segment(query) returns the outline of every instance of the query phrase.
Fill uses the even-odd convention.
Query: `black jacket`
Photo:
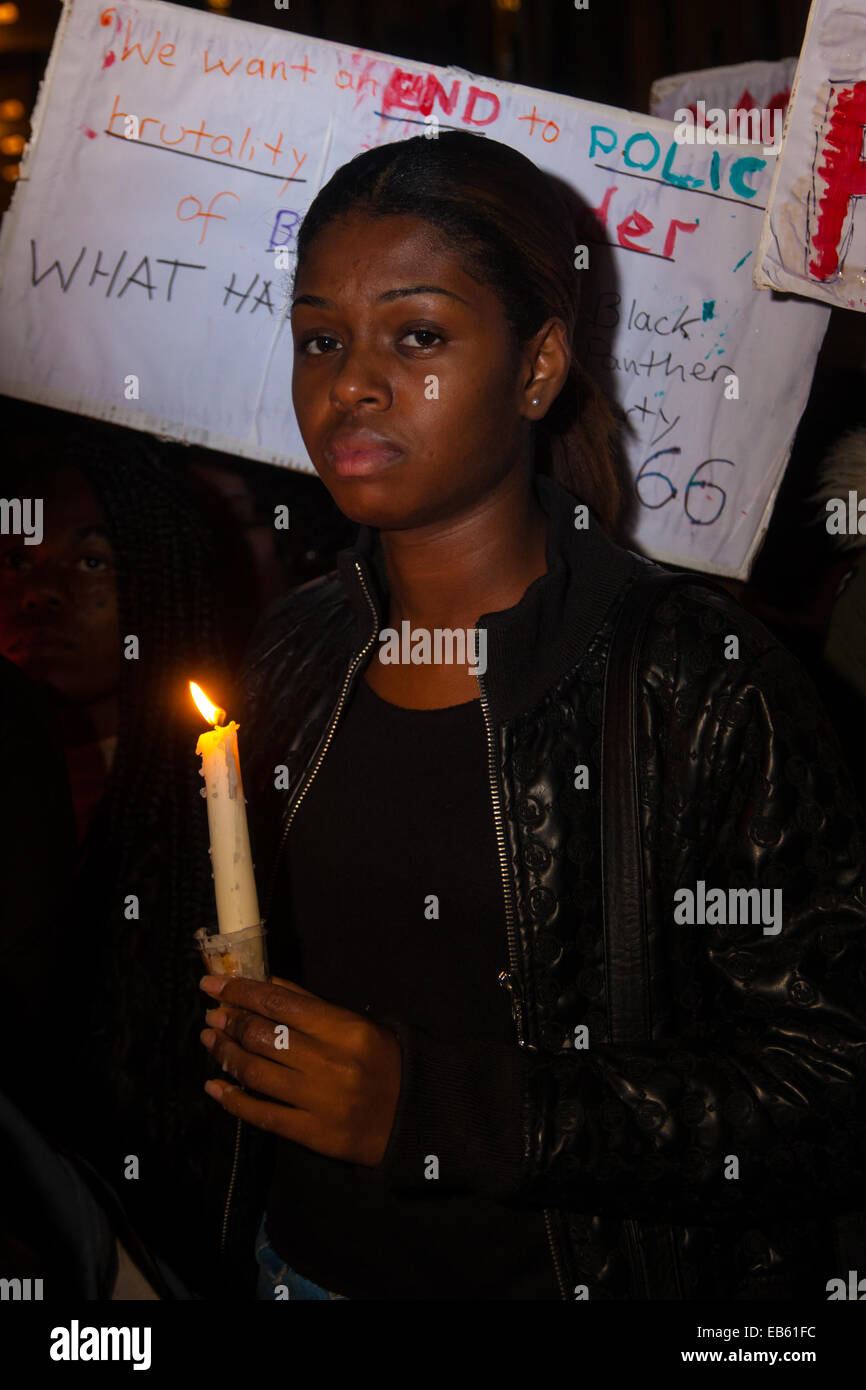
[[[866,1162],[866,894],[864,886],[865,823],[838,743],[807,676],[767,631],[724,593],[696,579],[661,601],[651,616],[638,660],[638,768],[648,929],[651,1042],[628,1046],[610,1044],[599,808],[602,696],[606,654],[619,608],[647,561],[611,542],[595,522],[576,530],[572,495],[539,476],[538,497],[549,515],[548,570],[512,609],[478,618],[487,631],[488,670],[480,682],[490,753],[491,801],[503,868],[503,984],[511,991],[515,1043],[444,1042],[399,1019],[385,1020],[400,1034],[404,1078],[382,1173],[400,1191],[425,1191],[423,1155],[435,1151],[455,1190],[543,1208],[562,1299],[826,1297],[826,1281],[842,1274],[833,1245],[833,1215],[858,1205]],[[387,614],[385,577],[376,532],[362,527],[356,547],[340,554],[337,572],[306,585],[272,607],[253,642],[245,666],[240,750],[263,912],[272,937],[290,932],[281,857],[294,810],[327,751],[332,731],[373,650]],[[675,892],[705,888],[782,889],[782,930],[771,935],[758,925],[677,925]],[[242,1125],[227,1250],[247,1251],[265,1200],[271,1137]],[[605,871],[615,872],[616,846],[605,845]]]

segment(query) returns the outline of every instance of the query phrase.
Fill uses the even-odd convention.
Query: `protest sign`
[[[338,167],[366,148],[430,132],[430,121],[508,143],[572,187],[594,213],[575,255],[575,275],[586,277],[580,345],[587,363],[626,412],[626,444],[635,479],[634,543],[655,558],[716,573],[745,577],[761,539],[807,394],[829,311],[811,303],[758,294],[749,278],[772,169],[759,148],[677,144],[671,123],[538,90],[148,0],[105,6],[104,0],[72,0],[64,10],[36,116],[36,136],[0,240],[0,391],[248,457],[310,471],[291,405],[292,340],[286,305],[296,230],[316,192]]]
[[[778,162],[763,223],[754,276],[755,284],[805,295],[834,306],[863,311],[866,307],[866,209],[857,205],[866,193],[866,8],[865,0],[813,0],[791,99],[782,155]]]
[[[661,118],[674,120],[676,111],[686,108],[695,110],[698,101],[703,101],[708,108],[717,108],[727,112],[756,109],[777,110],[785,115],[798,59],[792,57],[775,62],[756,61],[671,75],[653,82],[650,94],[650,113]]]

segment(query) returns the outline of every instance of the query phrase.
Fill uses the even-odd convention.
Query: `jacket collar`
[[[546,548],[548,571],[531,584],[519,602],[509,609],[482,615],[477,624],[487,630],[487,671],[483,678],[493,719],[500,724],[533,707],[583,657],[616,595],[634,574],[639,558],[610,539],[590,512],[588,528],[575,529],[576,498],[559,483],[536,472],[535,485],[539,503],[549,518]],[[388,588],[379,531],[362,525],[354,545],[338,553],[337,568],[358,621],[358,648],[369,642],[373,625],[364,582],[376,611],[376,631],[381,629],[387,613]]]

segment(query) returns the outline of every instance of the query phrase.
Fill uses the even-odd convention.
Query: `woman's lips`
[[[333,471],[339,477],[362,477],[375,475],[387,469],[401,459],[403,455],[402,450],[388,447],[372,447],[356,450],[335,450],[331,457]]]

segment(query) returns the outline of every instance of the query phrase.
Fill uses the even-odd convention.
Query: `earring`
[[[536,406],[539,404],[539,398],[533,398],[532,400],[532,404]]]

